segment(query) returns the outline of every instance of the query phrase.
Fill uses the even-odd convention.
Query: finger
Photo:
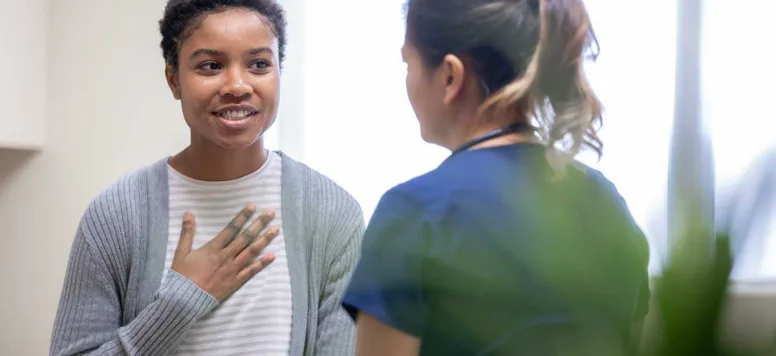
[[[264,234],[259,238],[254,241],[239,253],[239,254],[235,259],[235,263],[240,269],[252,262],[269,244],[279,233],[279,227],[273,226]]]
[[[271,210],[265,210],[260,216],[251,223],[251,225],[229,244],[224,250],[226,257],[233,258],[241,252],[250,244],[257,240],[264,229],[275,216],[275,212]]]
[[[175,259],[179,259],[184,257],[191,252],[194,237],[195,233],[195,221],[194,217],[189,211],[184,212],[182,220],[182,225],[180,237],[177,245],[174,257]]]
[[[272,253],[268,253],[255,262],[246,267],[239,272],[237,276],[238,283],[244,283],[251,278],[257,274],[275,260],[275,255]]]
[[[255,213],[256,209],[255,205],[249,204],[244,207],[222,231],[207,244],[213,246],[220,250],[227,246],[231,241],[240,231],[250,218]]]

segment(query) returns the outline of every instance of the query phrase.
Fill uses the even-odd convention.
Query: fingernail
[[[192,214],[188,211],[185,211],[183,214],[183,218],[182,218],[184,223],[190,223],[192,218]]]

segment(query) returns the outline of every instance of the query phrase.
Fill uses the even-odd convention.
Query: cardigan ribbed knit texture
[[[97,196],[84,213],[73,242],[51,340],[50,355],[169,355],[177,348],[190,326],[218,305],[217,301],[186,278],[173,271],[161,286],[168,235],[168,194],[167,157],[151,165],[127,174]],[[359,255],[365,224],[360,206],[349,194],[326,177],[281,153],[282,160],[282,228],[284,232],[292,292],[292,324],[290,356],[345,356],[354,354],[354,324],[339,304]]]

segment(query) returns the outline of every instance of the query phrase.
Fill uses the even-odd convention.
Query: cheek
[[[419,95],[421,92],[418,87],[418,81],[416,77],[412,72],[408,72],[406,79],[406,87],[407,95],[413,109],[418,117],[419,119],[421,115],[419,111],[420,109],[419,105],[422,101]]]
[[[408,97],[417,118],[422,126],[427,125],[430,118],[433,114],[430,105],[429,101],[431,93],[430,90],[432,89],[426,79],[419,73],[408,73],[406,84]]]
[[[420,132],[422,137],[426,142],[435,143],[439,141],[438,138],[444,129],[443,122],[439,119],[444,116],[441,111],[442,109],[438,104],[440,100],[436,95],[435,89],[430,79],[423,73],[414,73],[408,72],[406,83],[408,97],[419,124]]]
[[[181,82],[181,101],[184,112],[187,116],[198,116],[204,114],[210,114],[207,110],[213,97],[218,95],[219,85],[214,78],[190,78]],[[194,117],[187,117],[187,119],[194,119]]]
[[[276,73],[271,75],[267,75],[259,78],[257,82],[253,85],[255,93],[261,101],[263,106],[268,109],[271,107],[274,110],[279,102],[280,78]]]
[[[267,75],[259,78],[252,84],[254,93],[254,97],[251,101],[261,109],[262,113],[261,118],[262,120],[260,125],[255,128],[261,131],[266,131],[274,123],[278,111],[278,107],[280,103],[280,77],[277,75]]]

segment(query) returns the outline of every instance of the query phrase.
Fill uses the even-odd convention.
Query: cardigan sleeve
[[[354,209],[350,209],[350,218],[336,230],[330,241],[333,247],[327,257],[328,262],[324,276],[324,282],[318,312],[318,319],[315,355],[332,355],[343,356],[354,355],[355,349],[355,324],[341,304],[345,292],[360,255],[361,242],[365,231],[365,225],[362,212],[356,203]]]
[[[99,211],[106,204],[98,205],[93,204],[82,219],[72,246],[51,339],[50,356],[80,355],[167,355],[173,352],[190,326],[217,305],[216,300],[185,277],[173,271],[169,271],[168,276],[150,304],[133,320],[126,325],[120,325],[124,306],[119,288],[120,282],[113,276],[129,274],[128,270],[110,274],[109,266],[122,266],[126,270],[130,265],[120,259],[127,254],[116,236],[121,234],[120,219],[109,219],[116,214],[115,206],[106,208],[113,211]]]

